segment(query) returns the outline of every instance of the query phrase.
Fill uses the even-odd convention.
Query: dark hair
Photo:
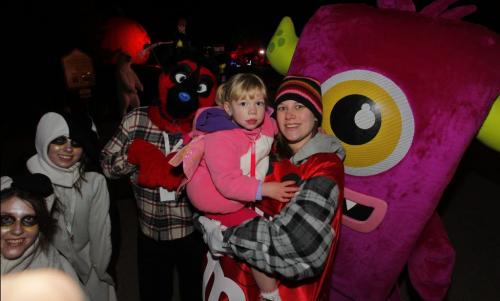
[[[39,227],[40,235],[40,242],[42,247],[46,247],[53,237],[53,236],[57,229],[57,221],[53,218],[48,210],[45,198],[39,193],[33,191],[29,191],[23,187],[18,187],[14,182],[11,187],[1,191],[1,203],[10,199],[14,197],[17,197],[23,201],[29,203],[34,210],[37,218]],[[57,203],[56,199],[53,203]]]
[[[90,164],[93,161],[98,162],[99,151],[99,138],[96,131],[93,130],[93,121],[89,114],[79,114],[67,112],[61,112],[60,115],[62,115],[66,122],[68,126],[69,130],[69,137],[73,139],[79,143],[82,147]]]
[[[87,170],[87,165],[89,161],[89,160],[84,150],[79,162],[80,163],[79,170],[79,177],[73,186],[80,195],[82,195],[81,189],[82,183],[83,182],[87,182],[86,177],[85,179],[85,174]]]

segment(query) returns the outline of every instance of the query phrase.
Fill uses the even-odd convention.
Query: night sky
[[[10,63],[14,62],[15,66],[8,77],[9,87],[16,96],[16,101],[6,103],[7,107],[11,106],[15,109],[26,108],[25,102],[29,103],[28,108],[37,113],[46,109],[44,104],[57,102],[62,96],[61,58],[74,48],[79,48],[95,59],[99,54],[99,42],[102,24],[111,16],[124,16],[135,20],[142,24],[149,34],[153,42],[168,40],[175,29],[178,16],[185,16],[188,21],[188,32],[194,44],[199,46],[222,43],[229,49],[238,43],[244,41],[250,41],[266,46],[280,21],[285,16],[290,16],[294,22],[298,36],[304,25],[321,4],[356,2],[376,6],[376,0],[327,0],[275,1],[271,0],[237,1],[205,1],[139,0],[113,0],[21,1],[7,3],[11,6],[6,11],[11,17],[6,29],[7,35],[4,42],[12,56],[7,57]],[[479,10],[464,20],[481,24],[495,31],[500,32],[493,5],[497,1],[483,0],[460,0],[455,5],[476,4]],[[430,0],[414,0],[418,11],[428,4]],[[2,110],[2,117],[12,117],[8,110]],[[2,133],[5,133],[5,125],[8,121],[2,118]]]
[[[267,0],[241,1],[200,1],[186,0],[182,1],[162,0],[113,0],[74,0],[70,1],[19,1],[13,10],[16,17],[12,23],[15,36],[19,39],[20,44],[28,46],[34,42],[39,44],[48,51],[64,51],[68,48],[80,47],[92,52],[98,44],[99,28],[104,21],[111,16],[120,15],[135,19],[145,27],[153,41],[167,40],[175,28],[177,16],[185,16],[188,21],[188,32],[195,42],[203,45],[217,43],[233,44],[242,40],[257,39],[267,43],[283,16],[290,16],[294,21],[298,33],[320,5],[331,3],[346,3],[351,2],[364,3],[375,6],[376,0],[324,0],[280,1]],[[479,10],[464,20],[482,24],[498,32],[499,27],[496,23],[493,6],[496,1],[484,0],[459,0],[456,5],[476,4]],[[415,0],[417,11],[432,1],[429,0]]]

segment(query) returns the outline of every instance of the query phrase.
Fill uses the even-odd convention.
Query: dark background
[[[266,46],[280,21],[284,16],[292,16],[298,36],[307,21],[321,4],[357,2],[375,6],[376,0],[330,0],[274,1],[270,0],[238,1],[200,1],[186,0],[182,1],[162,0],[117,0],[25,1],[21,0],[8,2],[5,15],[9,17],[4,23],[4,49],[8,52],[4,62],[13,68],[7,75],[8,90],[14,95],[15,100],[3,100],[4,108],[13,110],[2,110],[2,133],[13,117],[12,113],[19,109],[36,119],[45,108],[59,107],[64,93],[64,89],[60,59],[74,48],[79,48],[95,59],[98,68],[100,52],[99,45],[102,34],[102,25],[111,16],[125,16],[135,20],[142,24],[154,42],[168,40],[174,32],[178,16],[185,16],[188,21],[187,30],[195,45],[200,47],[204,45],[222,43],[229,49],[242,41],[252,42]],[[493,5],[497,1],[483,0],[460,0],[453,6],[474,4],[478,6],[478,11],[464,20],[481,24],[497,32],[499,28],[498,12]],[[423,8],[431,0],[415,0],[417,11]],[[31,122],[28,128],[35,123]]]
[[[97,85],[93,92],[93,99],[89,103],[97,123],[119,118],[116,113],[115,85],[112,66],[101,63],[102,51],[99,46],[103,34],[102,25],[112,16],[124,16],[140,22],[149,34],[153,43],[170,39],[176,27],[177,18],[182,15],[188,19],[187,31],[197,47],[221,43],[229,50],[238,43],[247,42],[265,47],[283,17],[290,16],[293,20],[299,37],[304,25],[320,5],[332,3],[365,3],[376,7],[376,0],[331,0],[275,1],[270,0],[238,1],[200,1],[186,0],[182,1],[162,0],[97,0],[45,1],[21,0],[8,2],[5,14],[9,17],[4,22],[4,65],[8,66],[4,94],[0,115],[0,139],[32,134],[41,115],[48,110],[59,110],[72,100],[65,87],[61,62],[61,58],[75,48],[81,49],[94,59]],[[466,21],[479,23],[499,33],[498,11],[494,5],[496,1],[484,0],[459,0],[452,6],[475,4],[478,9],[474,14],[464,17]],[[146,104],[152,101],[158,73],[145,68],[138,72],[146,86],[147,95],[142,95],[141,100]],[[431,0],[414,0],[418,12]],[[269,86],[273,87],[273,82],[281,77],[270,70]]]
[[[95,63],[99,64],[100,49],[99,45],[102,34],[102,25],[111,16],[125,16],[135,20],[142,24],[154,42],[168,40],[174,32],[178,16],[185,16],[188,21],[187,30],[195,45],[200,47],[207,44],[224,43],[228,49],[243,41],[259,43],[265,48],[281,19],[285,16],[292,16],[298,36],[307,21],[321,4],[357,2],[375,6],[376,0],[332,0],[274,1],[270,0],[238,1],[200,1],[186,0],[182,1],[162,0],[121,0],[23,1],[8,2],[5,14],[9,16],[8,21],[4,21],[4,48],[7,52],[6,63],[14,66],[8,76],[8,88],[18,95],[13,108],[34,111],[35,115],[46,106],[58,106],[64,89],[61,71],[60,58],[74,48],[79,48],[95,59]],[[499,26],[497,10],[493,6],[496,1],[484,0],[460,0],[453,6],[474,4],[478,6],[478,11],[464,20],[481,24],[498,32]],[[417,11],[423,8],[431,0],[415,0]],[[2,116],[11,117],[10,113]]]

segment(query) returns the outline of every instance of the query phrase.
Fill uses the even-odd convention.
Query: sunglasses
[[[65,145],[69,140],[70,142],[72,147],[79,148],[83,147],[82,146],[81,144],[74,140],[65,136],[60,136],[51,141],[51,144],[60,145]]]
[[[32,215],[25,215],[27,216],[23,216],[20,220],[22,226],[25,227],[32,227],[39,224],[36,216]],[[0,224],[1,222],[1,227],[9,227],[15,224],[16,220],[15,216],[10,215],[6,215],[2,214]]]

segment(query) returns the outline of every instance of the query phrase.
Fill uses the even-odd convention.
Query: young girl
[[[248,73],[241,73],[234,76],[218,88],[216,102],[223,107],[206,109],[200,112],[195,121],[196,130],[203,132],[204,150],[203,157],[186,186],[188,197],[195,206],[209,217],[218,220],[225,226],[234,226],[257,216],[256,212],[248,206],[260,200],[264,197],[269,197],[282,202],[287,202],[297,190],[294,181],[262,183],[269,166],[269,155],[274,136],[277,132],[276,122],[270,117],[272,110],[266,108],[267,95],[264,83],[258,76]],[[263,300],[280,300],[275,280],[257,270],[252,269],[256,281],[260,289]]]
[[[54,239],[54,245],[71,263],[77,272],[79,278],[91,300],[96,301],[116,300],[112,279],[106,272],[111,254],[111,240],[110,235],[111,229],[109,215],[109,196],[105,177],[98,173],[86,171],[86,164],[88,157],[96,154],[97,140],[96,132],[92,130],[92,121],[84,117],[64,116],[50,111],[43,116],[38,123],[35,141],[37,153],[27,161],[27,166],[30,172],[43,174],[50,178],[55,194],[59,200],[62,213],[55,216],[58,221],[58,230]]]

